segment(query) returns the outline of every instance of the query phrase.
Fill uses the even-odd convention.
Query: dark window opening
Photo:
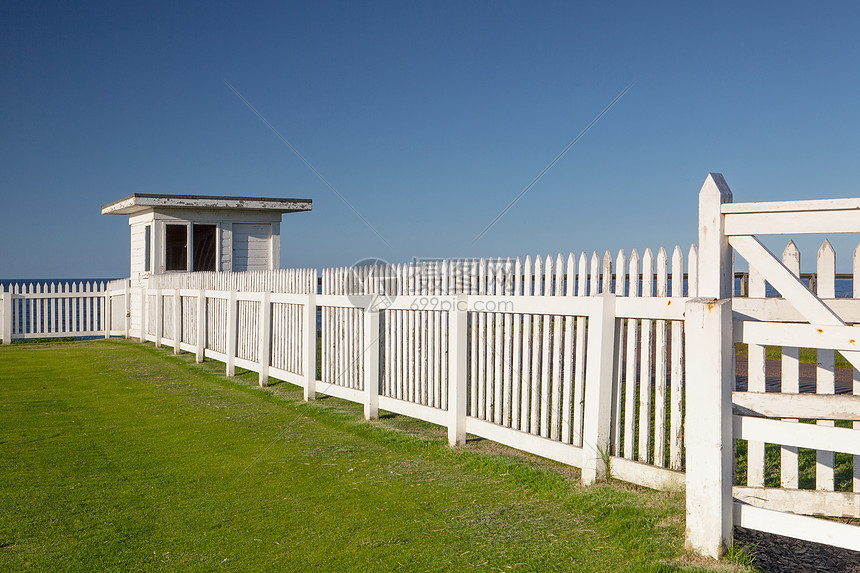
[[[216,271],[216,225],[193,224],[193,271]]]
[[[187,270],[187,225],[166,224],[165,227],[165,270],[170,271],[178,270],[183,271]]]
[[[147,225],[145,228],[145,252],[144,271],[148,273],[151,269],[151,226]]]

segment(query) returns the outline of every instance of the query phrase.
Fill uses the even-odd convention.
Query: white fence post
[[[204,359],[205,344],[206,336],[206,302],[205,291],[201,289],[198,293],[197,299],[196,342],[196,363],[202,363]]]
[[[724,218],[721,212],[721,204],[732,202],[732,194],[722,175],[718,173],[709,173],[699,193],[698,296],[719,299],[730,298],[733,294],[734,281],[731,249],[724,231]]]
[[[226,365],[225,376],[235,376],[235,361],[237,350],[237,293],[235,289],[230,289],[227,305],[226,338]]]
[[[268,385],[270,356],[271,352],[271,301],[270,292],[267,290],[262,293],[262,299],[259,314],[259,333],[258,350],[259,372],[259,385],[263,387]]]
[[[732,193],[721,174],[709,173],[699,194],[698,295],[707,298],[688,301],[685,315],[686,440],[686,544],[688,548],[708,556],[719,557],[732,542],[733,515],[732,510],[733,444],[731,422],[731,395],[734,385],[734,350],[732,342],[731,298],[734,290],[732,251],[726,235],[721,205],[732,202]]]
[[[304,389],[304,401],[314,400],[316,395],[317,345],[316,298],[315,293],[309,293],[303,309],[304,335],[303,347],[304,351],[304,376],[305,380]],[[314,281],[314,288],[316,288],[316,281]]]
[[[131,303],[130,279],[124,280],[124,289],[125,293],[124,300],[125,311],[124,322],[124,335],[127,340],[130,336]],[[70,318],[71,320],[71,313]]]
[[[379,383],[379,308],[374,308],[372,301],[364,310],[364,338],[363,343],[365,390],[364,415],[366,420],[378,419]]]
[[[2,312],[3,316],[2,323],[2,332],[3,344],[10,344],[12,339],[12,299],[11,284],[8,292],[0,286],[0,292],[2,292]]]
[[[732,483],[733,473],[732,420],[733,356],[731,299],[718,300],[698,298],[687,301],[685,310],[687,402],[686,408],[686,542],[687,548],[718,559],[732,543]]]
[[[468,337],[468,295],[456,295],[454,306],[449,313],[448,362],[448,440],[450,446],[464,445],[466,441],[467,393],[467,347],[469,342]]]
[[[182,314],[181,316],[182,308],[182,304],[181,300],[180,289],[176,287],[174,294],[173,320],[174,324],[173,335],[174,333],[174,354],[178,355],[181,350]]]
[[[110,286],[108,284],[104,293],[104,298],[102,314],[101,317],[105,340],[110,338],[111,323],[112,321],[111,312],[111,307]]]
[[[139,326],[140,330],[139,335],[139,341],[142,343],[146,342],[147,318],[147,300],[148,298],[146,286],[141,286],[140,289],[141,296],[140,311],[140,317]]]
[[[155,346],[160,349],[161,345],[161,340],[163,332],[163,297],[161,287],[156,290],[155,302],[156,300],[156,311],[155,334]]]
[[[588,316],[587,357],[585,380],[583,439],[583,457],[582,480],[585,484],[591,484],[606,474],[607,469],[605,461],[610,456],[609,443],[611,425],[613,373],[615,341],[615,326],[616,294],[603,294],[597,297],[601,302],[600,310]]]

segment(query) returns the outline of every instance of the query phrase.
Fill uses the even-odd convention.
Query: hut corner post
[[[734,387],[734,349],[732,341],[732,307],[733,275],[731,250],[725,235],[721,205],[732,202],[732,194],[721,174],[710,173],[699,194],[699,298],[688,300],[685,311],[686,351],[686,520],[685,543],[688,549],[713,558],[721,557],[732,543],[733,516],[732,512],[733,442],[731,418],[731,394]]]

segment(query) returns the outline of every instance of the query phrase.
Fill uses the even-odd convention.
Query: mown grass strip
[[[0,349],[0,570],[89,571],[211,570],[444,571],[483,570],[524,571],[655,571],[690,570],[683,557],[683,497],[610,483],[583,489],[569,470],[480,441],[454,452],[446,446],[444,430],[399,417],[385,417],[374,424],[360,421],[360,406],[328,398],[302,404],[300,390],[285,383],[262,390],[253,387],[256,375],[225,379],[218,363],[195,365],[190,357],[122,340],[77,343],[16,345]]]

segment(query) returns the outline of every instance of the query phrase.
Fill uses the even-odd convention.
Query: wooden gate
[[[860,387],[860,327],[848,324],[860,322],[860,300],[834,299],[835,254],[827,241],[819,252],[817,295],[799,279],[799,256],[792,242],[781,261],[758,240],[757,235],[860,233],[860,199],[755,203],[733,203],[731,192],[720,174],[710,174],[700,194],[700,295],[710,297],[689,303],[687,316],[688,342],[687,366],[688,378],[688,521],[687,540],[690,547],[717,557],[731,542],[732,525],[848,548],[860,551],[860,527],[850,524],[860,516],[860,396],[855,395]],[[732,250],[750,265],[750,298],[733,297]],[[853,367],[854,395],[835,395],[835,355],[838,351]],[[813,387],[802,393],[797,381],[802,349],[814,349],[817,364]],[[724,354],[736,357],[735,343],[747,344],[748,380],[746,391],[736,391],[736,370]],[[769,389],[765,386],[766,347],[780,347],[781,375]],[[746,485],[733,484],[734,445],[746,445]],[[809,459],[814,454],[815,489],[802,488],[798,478],[799,458]],[[835,456],[853,466],[853,479],[835,481]],[[705,361],[711,352],[724,355],[708,372],[700,372],[696,364]],[[721,436],[721,452],[706,453],[708,436]],[[765,281],[779,293],[780,298],[766,298]],[[703,493],[694,478],[704,480]],[[808,359],[813,350],[805,350],[803,358]]]

